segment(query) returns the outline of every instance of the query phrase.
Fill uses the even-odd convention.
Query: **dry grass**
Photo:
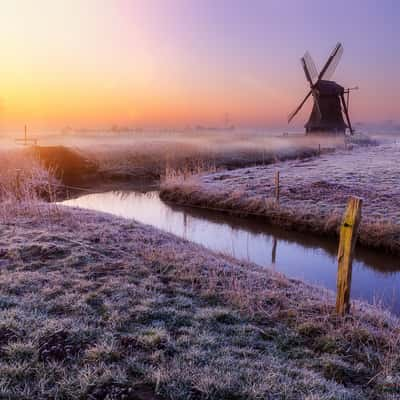
[[[398,160],[400,156],[400,146],[395,144],[369,147],[358,147],[350,151],[340,151],[310,159],[284,162],[270,166],[263,166],[194,176],[186,180],[165,182],[161,194],[163,199],[181,204],[218,209],[242,214],[261,216],[272,223],[278,224],[287,228],[331,235],[336,235],[348,199],[352,194],[363,198],[363,217],[360,229],[360,243],[372,247],[381,248],[394,253],[400,253],[400,220],[398,211],[400,207],[400,190],[397,182],[400,171]],[[281,184],[279,205],[274,199],[275,193],[274,176],[276,170],[280,170]]]
[[[75,145],[94,162],[99,166],[99,174],[105,178],[114,179],[130,179],[135,178],[159,180],[164,174],[166,169],[190,169],[195,172],[197,164],[204,164],[211,165],[218,169],[224,168],[231,169],[250,165],[269,164],[279,160],[309,157],[317,154],[320,143],[323,149],[331,149],[343,146],[343,137],[307,137],[299,135],[287,137],[274,137],[259,133],[212,131],[214,132],[198,132],[150,135],[117,138],[111,139],[102,138],[97,141],[102,144],[86,142]]]
[[[52,212],[53,206],[41,205],[43,219],[36,214],[20,213],[2,226],[0,241],[0,397],[11,399],[109,399],[136,398],[138,392],[157,393],[161,398],[186,399],[261,399],[362,399],[369,398],[394,399],[400,395],[399,320],[379,310],[361,303],[354,304],[351,317],[339,320],[333,315],[332,294],[233,259],[211,253],[200,247],[143,225],[96,213],[60,208]]]
[[[49,174],[34,160],[23,157],[20,163],[14,155],[5,162],[1,179],[2,195],[0,203],[3,210],[0,234],[0,399],[149,399],[160,398],[183,399],[359,399],[372,398],[392,399],[400,397],[400,359],[398,354],[400,321],[386,312],[359,302],[353,304],[351,317],[339,320],[333,313],[333,299],[331,293],[213,252],[143,225],[97,213],[69,209],[42,203],[39,198],[49,180]],[[15,190],[14,164],[20,167],[26,162],[20,188]]]
[[[187,171],[193,174],[202,165],[212,166],[216,169],[231,169],[247,166],[270,164],[282,160],[307,158],[316,155],[321,147],[324,153],[344,146],[344,137],[325,137],[294,135],[286,137],[274,136],[259,132],[220,131],[194,131],[178,133],[155,133],[147,132],[143,135],[97,136],[50,137],[46,139],[42,139],[34,152],[35,156],[47,167],[52,169],[55,176],[70,185],[104,181],[158,181],[164,177],[166,170]],[[359,140],[371,140],[360,137]]]
[[[44,199],[51,201],[56,200],[57,186],[57,182],[53,175],[52,168],[47,169],[41,164],[30,150],[14,150],[0,150],[0,221],[4,222],[13,218],[20,213],[32,212],[35,210],[39,212],[38,204]]]

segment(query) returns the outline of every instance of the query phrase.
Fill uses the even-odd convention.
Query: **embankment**
[[[310,159],[284,162],[268,166],[261,166],[196,176],[186,179],[167,180],[162,186],[161,199],[183,205],[201,207],[265,219],[266,222],[301,231],[334,236],[338,234],[340,222],[349,197],[356,196],[363,198],[362,220],[359,239],[361,244],[400,255],[400,217],[398,211],[400,207],[400,188],[397,182],[400,171],[398,160],[400,156],[400,148],[396,145],[377,146],[356,148],[352,151],[339,151]],[[279,203],[275,199],[275,185],[274,178],[276,170],[280,170],[280,194]]]
[[[233,169],[248,166],[271,164],[283,160],[313,157],[320,151],[329,152],[344,145],[343,137],[309,137],[297,135],[286,137],[252,133],[228,132],[185,132],[187,133],[156,134],[87,138],[74,137],[60,142],[64,145],[50,145],[39,147],[37,152],[47,165],[56,166],[57,171],[63,171],[62,176],[75,182],[89,175],[92,180],[111,182],[132,181],[143,182],[158,181],[164,176],[167,169],[184,170],[188,173],[211,167],[215,169]]]
[[[81,184],[94,178],[98,170],[96,163],[90,160],[81,152],[79,150],[63,146],[34,146],[31,150],[35,158],[54,176],[65,184],[68,185]]]
[[[186,399],[190,398],[247,399],[272,398],[283,399],[340,398],[344,399],[389,398],[400,395],[399,320],[375,307],[355,302],[350,316],[344,319],[334,317],[333,294],[246,263],[211,253],[203,248],[138,223],[96,213],[37,203],[17,215],[5,215],[0,233],[0,392],[2,397],[23,399],[66,398],[139,398],[138,393],[147,392],[148,399],[161,398]]]

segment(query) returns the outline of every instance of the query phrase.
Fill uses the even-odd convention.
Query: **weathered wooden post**
[[[350,297],[352,273],[352,264],[361,216],[362,199],[357,197],[350,197],[348,204],[347,209],[344,215],[340,231],[340,238],[338,252],[338,263],[337,286],[336,313],[342,316],[350,311]]]
[[[21,176],[21,170],[17,168],[16,173],[15,190],[15,194],[17,199],[19,200],[21,197],[21,179],[20,174]]]
[[[321,146],[319,143],[318,148],[318,156],[322,155],[321,154]]]
[[[277,170],[275,174],[275,199],[277,203],[279,203],[280,193],[280,172]]]

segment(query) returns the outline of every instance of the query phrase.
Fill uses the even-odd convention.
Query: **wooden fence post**
[[[320,157],[321,153],[321,146],[319,143],[318,148],[318,154]]]
[[[16,173],[15,190],[15,194],[17,199],[19,200],[21,197],[21,170],[17,168]]]
[[[280,190],[280,175],[279,171],[276,171],[275,176],[275,199],[279,204]]]
[[[345,212],[340,231],[340,239],[338,251],[338,263],[337,286],[336,313],[342,316],[350,311],[350,297],[352,273],[352,264],[357,237],[361,216],[362,199],[355,197],[351,197],[349,200],[346,212]]]

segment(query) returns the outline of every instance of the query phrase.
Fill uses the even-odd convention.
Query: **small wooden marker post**
[[[352,273],[352,264],[357,237],[361,216],[362,199],[357,197],[351,197],[349,200],[346,212],[345,212],[340,231],[340,239],[338,251],[338,263],[337,286],[336,313],[342,316],[350,312],[350,297]]]
[[[279,204],[280,190],[280,172],[278,171],[276,171],[275,176],[275,196],[276,202],[278,202]]]
[[[318,148],[318,154],[320,157],[321,153],[321,146],[319,143]]]
[[[20,138],[16,139],[15,140],[16,143],[20,143],[25,146],[29,145],[27,144],[32,142],[35,147],[37,144],[37,139],[35,138],[28,138],[27,127],[27,125],[25,125],[24,128],[24,138]]]
[[[17,168],[16,173],[15,190],[15,194],[17,199],[19,200],[21,197],[21,170]]]

